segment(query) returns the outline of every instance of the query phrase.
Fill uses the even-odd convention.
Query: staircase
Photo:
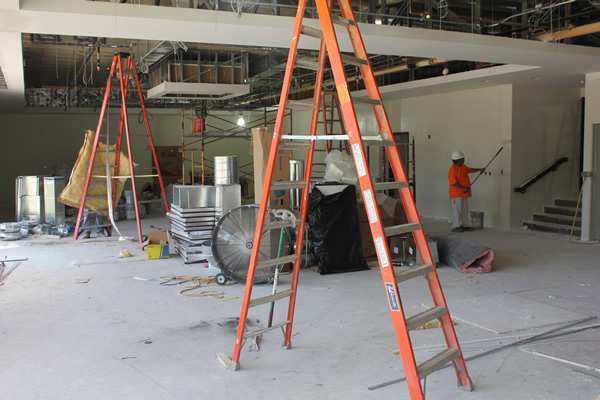
[[[533,221],[523,221],[522,225],[523,229],[563,234],[570,235],[573,222],[573,218],[577,213],[573,235],[580,236],[581,232],[581,210],[577,208],[577,200],[559,199],[555,199],[554,204],[549,206],[545,206],[543,213],[538,213],[533,215]]]

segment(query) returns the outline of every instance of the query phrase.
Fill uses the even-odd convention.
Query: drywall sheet
[[[499,334],[553,325],[582,319],[588,316],[508,293],[498,294],[498,295],[448,300],[448,306],[453,319],[462,321]]]

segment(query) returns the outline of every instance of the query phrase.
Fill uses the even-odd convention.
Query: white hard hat
[[[464,158],[465,158],[462,152],[460,151],[454,151],[451,156],[451,159],[454,160],[458,160]]]

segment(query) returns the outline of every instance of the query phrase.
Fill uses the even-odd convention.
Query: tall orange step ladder
[[[342,118],[342,114],[338,97],[337,92],[327,91],[323,91],[321,100],[323,131],[325,135],[336,135],[346,136],[345,126]],[[348,141],[343,139],[339,141],[339,151],[345,150],[349,155],[350,153],[349,145]],[[334,149],[333,139],[325,141],[325,150],[327,154]],[[336,123],[340,123],[340,128],[339,132],[334,132]]]
[[[131,142],[131,137],[128,120],[127,105],[128,90],[131,82],[135,86],[141,106],[150,147],[154,161],[156,173],[143,177],[158,177],[162,198],[167,212],[169,208],[153,140],[134,59],[129,53],[116,53],[113,58],[104,96],[99,120],[94,138],[91,155],[81,199],[74,235],[74,240],[78,237],[83,215],[87,213],[109,212],[109,210],[84,211],[86,200],[92,197],[87,195],[91,184],[103,184],[107,181],[90,182],[92,177],[106,177],[99,175],[94,175],[94,163],[97,152],[105,153],[97,149],[102,134],[102,130],[109,103],[113,82],[117,79],[120,86],[118,92],[120,103],[120,119],[117,139],[116,150],[108,150],[116,153],[115,165],[109,166],[109,172],[112,171],[111,176],[112,199],[108,198],[108,191],[105,197],[115,206],[118,178],[131,178],[133,197],[139,242],[143,243],[143,238],[139,213],[139,204],[153,202],[154,200],[138,201]],[[125,136],[131,176],[119,177],[120,154],[123,136]],[[85,228],[103,227],[107,224],[86,226]],[[106,136],[108,139],[108,127]]]
[[[316,128],[326,52],[334,75],[348,137],[355,163],[377,255],[411,399],[424,399],[424,391],[420,380],[452,361],[461,388],[471,390],[472,386],[448,310],[427,242],[407,180],[375,79],[349,0],[338,0],[342,16],[332,15],[331,0],[315,0],[318,11],[321,30],[302,25],[307,0],[300,0],[298,7],[272,142],[262,198],[248,270],[248,275],[232,359],[223,353],[218,353],[218,359],[227,367],[233,370],[239,369],[240,354],[245,341],[270,330],[280,328],[284,331],[284,348],[291,348],[292,330],[308,201],[313,158],[316,136]],[[288,256],[257,262],[263,230],[280,228],[285,221],[265,223],[269,190],[302,188],[301,208],[296,223],[299,228],[295,253]],[[300,37],[315,37],[321,40],[318,61],[311,64],[316,72],[315,90],[312,102],[287,100]],[[253,278],[257,269],[283,264],[294,261],[290,289],[260,298],[251,299]],[[447,348],[429,359],[417,365],[409,332],[436,318],[440,321]],[[302,146],[307,149],[305,175],[304,180],[295,182],[272,182],[277,152],[290,146],[289,141],[297,149]],[[421,276],[425,278],[434,306],[413,316],[406,317],[398,290],[398,283]],[[407,234],[413,235],[418,253],[423,264],[397,273],[393,269],[386,237]],[[249,308],[289,298],[287,316],[285,320],[268,328],[253,332],[245,332]],[[403,225],[383,227],[375,198],[375,191],[398,188],[409,223]],[[365,142],[385,147],[395,178],[395,182],[373,183],[365,155]],[[281,135],[285,107],[301,107],[312,110],[310,136]],[[377,136],[361,136],[354,106],[356,102],[372,107],[380,132]],[[368,94],[366,98],[353,97],[349,90],[343,64],[358,66]],[[341,55],[333,23],[345,28],[350,38],[355,56]],[[279,143],[282,138],[288,141]]]

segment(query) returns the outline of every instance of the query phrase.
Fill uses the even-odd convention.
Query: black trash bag
[[[312,237],[316,262],[322,275],[327,274],[365,270],[369,269],[364,259],[362,251],[362,243],[360,233],[360,225],[357,210],[355,187],[349,184],[345,189],[340,192],[328,196],[323,194],[316,186],[309,196],[308,218],[309,232]]]

